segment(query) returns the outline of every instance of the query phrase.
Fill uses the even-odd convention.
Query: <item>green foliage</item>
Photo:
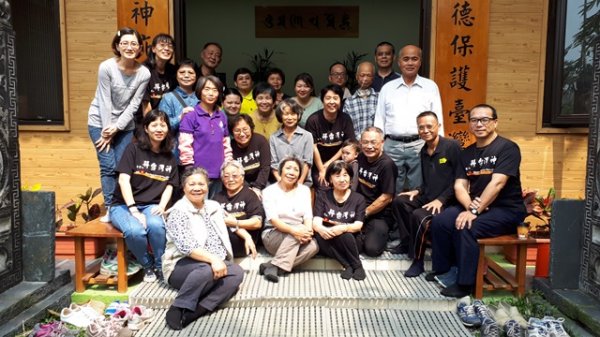
[[[81,210],[82,206],[86,205],[85,206],[86,213],[84,211],[81,215],[85,222],[93,220],[100,216],[100,207],[97,203],[91,204],[94,198],[102,192],[102,188],[98,188],[93,191],[91,187],[83,194],[78,194],[75,201],[72,200],[60,207],[59,212],[66,208],[67,212],[67,217],[73,224],[76,220],[77,216]],[[57,223],[62,221],[62,217],[57,218]]]
[[[251,56],[251,61],[253,73],[253,80],[256,82],[266,82],[266,72],[276,64],[271,60],[274,55],[278,53],[273,50],[269,50],[268,48],[264,48],[263,50]]]

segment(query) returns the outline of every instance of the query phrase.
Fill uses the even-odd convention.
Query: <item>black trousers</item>
[[[232,247],[234,257],[244,257],[248,256],[245,250],[245,243],[243,239],[234,232],[228,231],[229,237]],[[262,245],[260,232],[262,231],[259,228],[258,230],[248,231],[252,238],[254,242],[257,249],[259,245]]]
[[[357,237],[357,241],[359,252],[371,257],[378,257],[383,253],[386,247],[389,236],[390,221],[393,221],[390,212],[381,211],[385,214],[376,214],[373,218],[370,217],[365,220],[361,234]]]
[[[398,228],[402,242],[408,244],[408,256],[413,259],[422,259],[425,251],[425,244],[428,239],[429,233],[428,229],[433,213],[421,207],[425,204],[415,197],[411,202],[408,196],[403,195],[395,198],[392,204],[392,212],[394,220]]]
[[[186,257],[178,261],[168,281],[169,285],[179,290],[177,295],[173,303],[174,306],[194,311],[198,305],[210,311],[214,311],[218,306],[226,302],[237,293],[239,286],[243,281],[244,271],[240,266],[229,261],[224,261],[227,267],[227,275],[217,280],[214,279],[212,269],[210,264],[198,261],[188,257]]]
[[[327,240],[323,238],[317,233],[315,233],[315,237],[319,246],[319,250],[322,254],[335,259],[344,267],[348,267],[349,266],[355,269],[362,266],[359,256],[357,241],[354,234],[350,233],[344,233],[331,239]]]

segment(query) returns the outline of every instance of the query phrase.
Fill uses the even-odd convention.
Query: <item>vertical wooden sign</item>
[[[447,137],[452,137],[459,141],[464,148],[475,140],[468,130],[468,112],[471,107],[477,104],[486,102],[489,25],[489,0],[454,1],[446,0],[438,0],[436,8],[435,68],[435,80],[440,90],[444,112],[444,129]]]
[[[118,26],[117,30],[122,27],[128,27],[136,29],[141,35],[143,40],[142,44],[143,52],[139,60],[141,61],[145,60],[148,50],[151,48],[152,40],[158,33],[169,33],[169,1],[161,0],[118,0],[117,6]]]

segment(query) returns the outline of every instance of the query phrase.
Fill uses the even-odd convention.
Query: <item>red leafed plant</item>
[[[537,190],[531,190],[527,189],[523,190],[523,196],[528,216],[527,216],[526,221],[530,227],[530,236],[535,237],[545,237],[549,236],[549,226],[552,213],[552,203],[556,196],[556,192],[554,188],[550,188],[546,196],[539,196]]]

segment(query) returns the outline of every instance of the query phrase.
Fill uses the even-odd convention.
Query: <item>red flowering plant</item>
[[[542,196],[538,195],[538,190],[523,189],[523,198],[525,203],[528,216],[526,217],[525,222],[529,224],[530,232],[530,236],[539,238],[544,237],[549,237],[550,221],[552,213],[552,203],[556,196],[556,192],[554,188],[550,188],[546,196]]]

